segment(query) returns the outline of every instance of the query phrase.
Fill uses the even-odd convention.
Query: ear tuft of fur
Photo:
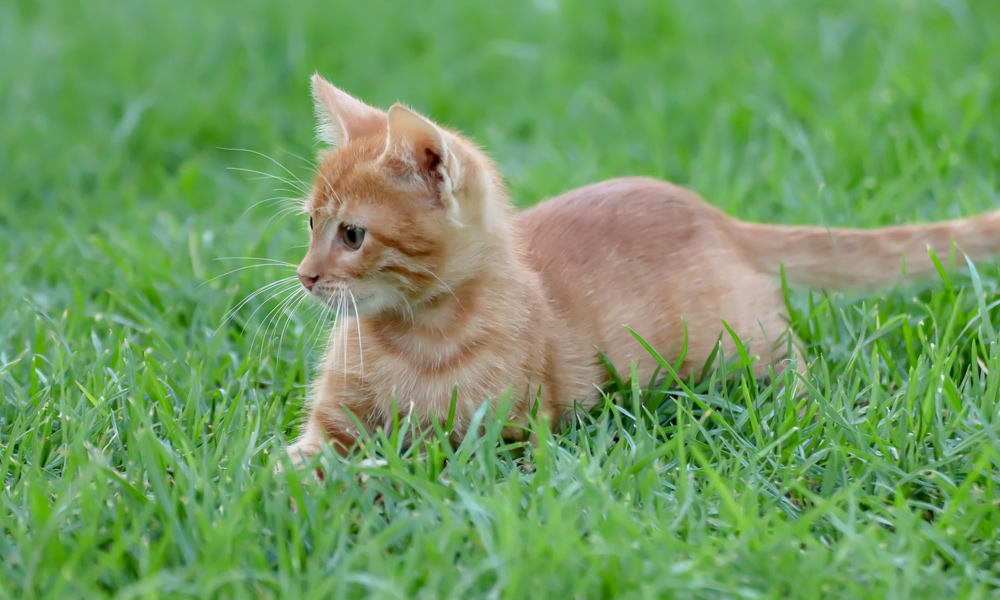
[[[336,87],[316,73],[311,77],[311,87],[317,121],[317,136],[319,140],[332,146],[346,144],[350,138],[361,134],[367,129],[379,126],[384,122],[385,116],[383,112],[364,103]]]

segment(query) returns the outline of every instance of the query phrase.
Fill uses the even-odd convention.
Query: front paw
[[[314,455],[319,453],[320,449],[317,445],[301,442],[290,445],[286,448],[289,458],[293,465],[298,466],[307,461]]]
[[[299,468],[303,463],[307,462],[315,455],[321,452],[318,445],[300,442],[287,447],[286,450],[290,461],[295,468]],[[318,480],[322,481],[324,477],[323,472],[320,468],[317,468],[315,473]],[[281,463],[278,463],[277,472],[281,472]]]

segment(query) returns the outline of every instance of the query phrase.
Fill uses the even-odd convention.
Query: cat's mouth
[[[371,313],[379,303],[376,293],[364,293],[354,290],[347,286],[336,286],[328,288],[316,288],[309,293],[330,310],[339,314],[360,316]]]
[[[350,288],[337,286],[339,287],[317,289],[311,290],[310,294],[322,303],[334,309],[339,304],[346,302],[351,303],[352,297],[355,302],[364,295],[353,292]]]

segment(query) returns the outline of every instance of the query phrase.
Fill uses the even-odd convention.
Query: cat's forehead
[[[347,147],[325,152],[320,158],[312,189],[307,202],[307,211],[327,209],[337,212],[347,200],[363,200],[380,196],[386,179],[378,165],[378,159],[381,154],[381,148],[375,144],[351,144]]]

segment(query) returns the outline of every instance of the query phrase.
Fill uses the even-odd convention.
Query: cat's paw
[[[313,456],[320,452],[320,448],[313,444],[301,442],[290,445],[286,449],[287,453],[293,465],[298,466],[307,461]]]
[[[321,451],[318,445],[300,442],[295,444],[288,446],[286,450],[290,461],[294,468],[300,468],[302,464],[306,462]],[[323,470],[317,467],[315,473],[318,480],[322,481],[324,477]],[[280,462],[277,468],[278,473],[282,470]]]

